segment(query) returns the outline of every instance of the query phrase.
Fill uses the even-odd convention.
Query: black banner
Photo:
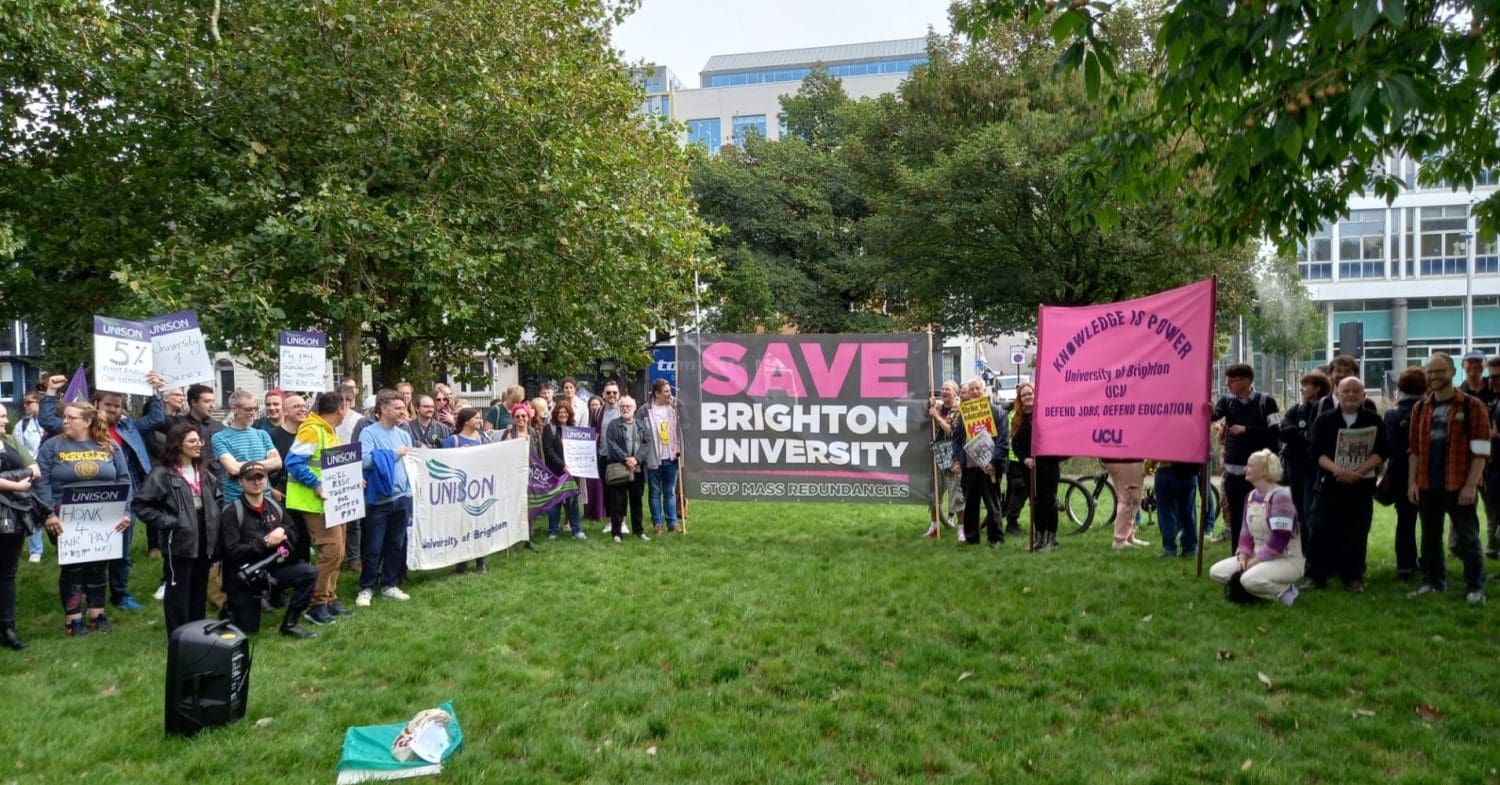
[[[687,494],[693,498],[785,501],[789,500],[910,503],[930,501],[932,465],[927,410],[930,344],[927,334],[865,335],[685,335],[679,342],[677,376],[683,407],[681,416],[688,473]]]

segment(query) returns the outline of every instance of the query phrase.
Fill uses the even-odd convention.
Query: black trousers
[[[18,532],[14,534],[0,535],[0,628],[13,626],[15,621],[16,587],[16,580],[20,555],[25,546],[26,535]]]
[[[964,536],[967,544],[975,545],[979,543],[980,522],[979,518],[981,506],[986,511],[984,527],[990,543],[998,543],[1003,541],[1003,533],[999,524],[999,517],[988,502],[988,498],[998,498],[998,490],[996,485],[985,473],[982,468],[965,467],[962,472],[961,481],[966,501],[963,517]]]
[[[1022,461],[1014,461],[1008,465],[1006,475],[1006,489],[1004,503],[1004,516],[1009,526],[1019,526],[1020,512],[1029,500],[1030,471]]]
[[[630,518],[631,532],[636,535],[644,534],[642,502],[645,483],[644,470],[638,469],[633,475],[629,483],[614,485],[605,485],[605,499],[608,512],[610,516],[612,536],[623,536],[623,520],[628,507]]]
[[[1445,589],[1447,568],[1443,528],[1445,514],[1451,522],[1457,539],[1458,550],[1463,563],[1466,591],[1482,591],[1485,581],[1483,559],[1479,537],[1479,523],[1476,504],[1462,505],[1458,503],[1459,491],[1438,490],[1421,491],[1419,507],[1421,530],[1421,561],[1425,584]]]
[[[1034,458],[1036,488],[1035,495],[1037,502],[1034,508],[1034,527],[1037,533],[1046,533],[1057,534],[1059,513],[1057,498],[1060,475],[1060,461],[1055,458]]]
[[[1395,538],[1395,550],[1398,576],[1415,575],[1419,570],[1417,542],[1417,525],[1419,513],[1419,506],[1411,504],[1403,489],[1394,505],[1396,513]],[[1405,488],[1406,484],[1403,480],[1400,487]]]
[[[1229,542],[1229,547],[1231,554],[1237,549],[1243,525],[1245,503],[1253,486],[1245,479],[1244,475],[1226,473],[1223,478],[1223,490],[1226,506],[1226,514],[1229,522],[1231,538]]]
[[[275,592],[290,590],[291,594],[282,622],[282,628],[298,624],[302,615],[310,606],[317,575],[317,568],[308,562],[289,559],[268,569],[267,574],[275,583]],[[229,606],[235,624],[248,634],[260,631],[261,597],[262,592],[235,579],[232,586],[227,586]]]
[[[165,595],[163,600],[167,634],[186,623],[207,618],[206,608],[208,579],[212,561],[207,558],[178,556],[164,552],[164,573],[167,578]]]
[[[1364,480],[1351,486],[1325,478],[1317,492],[1313,512],[1316,522],[1313,528],[1306,564],[1308,577],[1320,583],[1337,574],[1345,584],[1365,579],[1368,539],[1373,511],[1374,479]]]

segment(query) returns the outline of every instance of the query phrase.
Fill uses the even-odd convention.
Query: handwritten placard
[[[320,332],[284,331],[280,333],[279,347],[280,351],[279,384],[283,389],[300,391],[321,392],[328,390],[325,374],[327,347],[326,333]]]
[[[337,526],[365,517],[366,505],[363,489],[362,450],[360,443],[324,448],[321,455],[322,481],[325,521],[326,526]]]
[[[146,321],[150,340],[154,367],[163,378],[168,389],[200,382],[213,383],[215,374],[212,361],[195,312],[189,310],[155,317]]]
[[[93,361],[96,389],[129,394],[151,395],[155,391],[147,381],[147,376],[152,368],[152,347],[144,323],[95,315],[94,320]]]
[[[123,557],[123,535],[115,529],[127,512],[128,484],[114,485],[97,485],[63,488],[59,512],[62,531],[56,540],[60,565],[65,565],[113,560]]]
[[[568,473],[575,477],[598,479],[596,430],[585,427],[563,426],[562,435],[565,462]]]

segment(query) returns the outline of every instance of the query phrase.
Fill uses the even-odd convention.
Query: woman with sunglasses
[[[216,474],[208,469],[204,442],[197,428],[187,423],[177,423],[168,432],[164,460],[156,465],[135,497],[132,508],[138,518],[158,531],[158,541],[162,544],[167,588],[164,598],[165,630],[169,634],[183,624],[206,618],[207,591],[210,567],[219,555],[219,519],[222,506],[222,493]]]
[[[92,405],[78,400],[63,407],[61,434],[43,443],[37,458],[40,474],[36,491],[52,511],[44,525],[54,544],[66,532],[58,512],[64,489],[97,485],[130,484],[131,475],[123,450],[113,441],[104,418]],[[105,601],[108,560],[62,565],[59,576],[59,593],[65,616],[65,632],[72,637],[84,637],[92,631],[108,633],[114,630],[105,612]],[[123,533],[133,522],[128,512],[115,524],[115,531]],[[127,510],[132,494],[126,493]]]

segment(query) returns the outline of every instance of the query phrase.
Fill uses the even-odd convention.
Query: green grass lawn
[[[163,620],[149,593],[161,563],[138,557],[135,584],[149,611],[116,615],[117,633],[74,641],[61,636],[54,564],[22,564],[20,630],[32,645],[26,652],[0,651],[0,705],[7,716],[0,739],[0,783],[332,783],[345,726],[399,721],[451,697],[466,732],[466,744],[441,777],[444,782],[732,783],[997,782],[1500,783],[1500,654],[1492,607],[1467,607],[1459,591],[1415,601],[1394,581],[1390,510],[1378,509],[1368,593],[1358,597],[1337,589],[1305,594],[1295,607],[1233,607],[1183,559],[1158,559],[1153,548],[1114,553],[1103,530],[1066,538],[1057,553],[1028,556],[1018,542],[996,551],[919,538],[928,518],[919,507],[696,503],[689,535],[614,545],[591,524],[588,542],[563,541],[492,558],[489,576],[414,575],[410,603],[380,602],[303,643],[280,639],[270,616],[258,640],[247,721],[186,741],[162,733]],[[352,606],[354,575],[344,574],[344,601]]]

